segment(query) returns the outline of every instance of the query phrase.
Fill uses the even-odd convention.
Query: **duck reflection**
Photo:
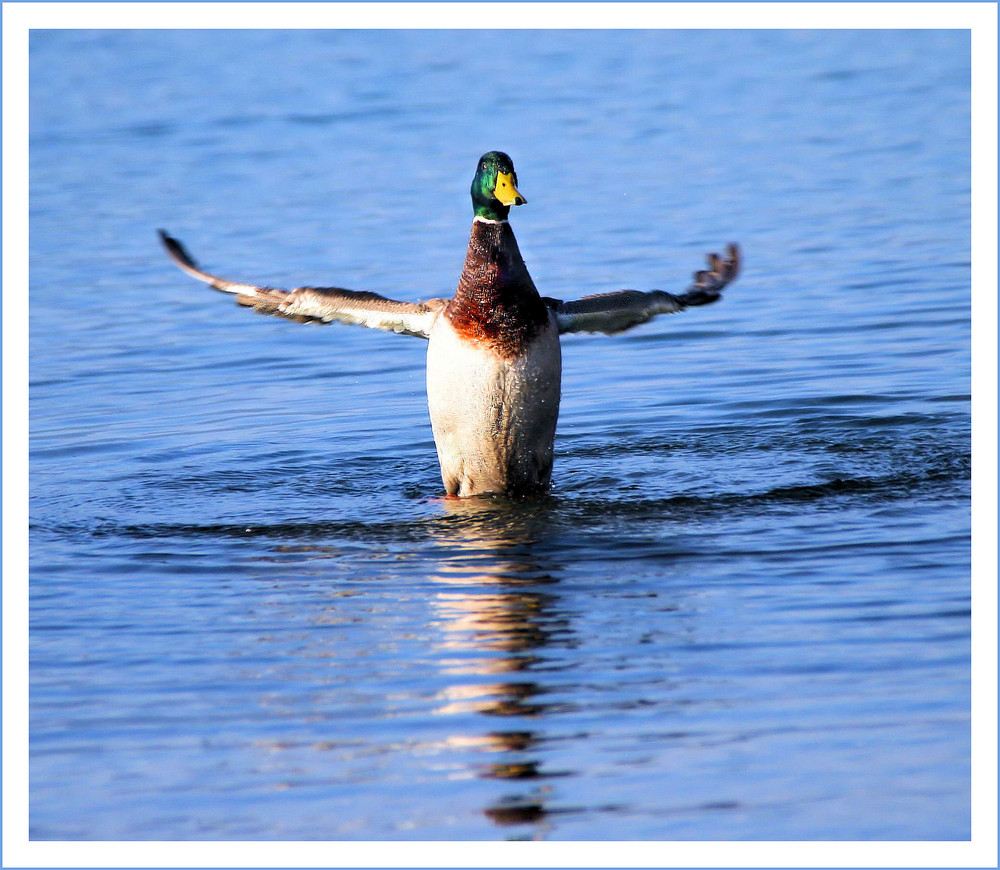
[[[529,676],[543,661],[542,650],[557,640],[563,641],[570,630],[566,618],[558,613],[555,597],[543,588],[558,581],[555,567],[546,561],[539,542],[544,540],[548,514],[544,503],[528,504],[486,498],[442,500],[442,515],[434,530],[434,537],[443,552],[434,578],[442,587],[435,600],[444,672],[455,677],[454,683],[439,694],[438,715],[477,713],[487,717],[519,717],[519,729],[494,728],[478,734],[455,734],[448,742],[452,747],[472,749],[499,756],[475,770],[481,777],[525,784],[484,809],[484,814],[498,825],[537,823],[545,818],[549,789],[541,782],[557,773],[544,771],[537,755],[540,738],[536,731],[524,728],[525,722],[551,711],[557,704],[545,700],[547,689]]]

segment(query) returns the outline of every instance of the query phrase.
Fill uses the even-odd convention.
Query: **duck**
[[[428,410],[445,492],[448,497],[499,496],[520,499],[545,494],[551,486],[555,434],[561,394],[561,336],[572,332],[617,334],[662,315],[716,302],[741,269],[738,245],[729,244],[725,256],[708,255],[708,268],[696,271],[693,284],[684,292],[620,290],[565,301],[541,295],[532,281],[509,221],[510,209],[526,204],[511,157],[499,150],[481,156],[471,186],[473,217],[466,257],[454,296],[417,302],[397,301],[374,292],[332,287],[303,287],[287,290],[224,279],[202,270],[180,242],[162,229],[158,233],[169,257],[184,272],[254,311],[299,322],[351,324],[427,339],[426,378]]]

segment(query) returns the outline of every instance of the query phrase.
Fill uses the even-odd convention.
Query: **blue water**
[[[970,44],[966,31],[513,32],[437,32],[33,31],[30,46],[30,837],[37,839],[967,840],[970,834]],[[423,393],[423,341],[355,328],[305,326],[247,313],[173,269],[156,245],[155,228],[167,227],[212,271],[280,286],[333,283],[411,300],[450,294],[462,266],[471,215],[468,188],[478,155],[493,148],[512,154],[527,204],[511,216],[522,251],[542,294],[566,299],[625,287],[682,290],[706,252],[740,241],[747,267],[720,304],[658,319],[621,336],[567,336],[553,493],[539,502],[444,501]]]

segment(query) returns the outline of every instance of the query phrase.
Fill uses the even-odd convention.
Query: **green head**
[[[517,179],[510,156],[502,152],[492,151],[481,156],[471,188],[472,199],[475,215],[492,220],[506,220],[511,206],[524,204],[527,200],[516,190]]]

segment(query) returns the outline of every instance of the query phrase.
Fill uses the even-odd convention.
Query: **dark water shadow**
[[[616,494],[606,496],[590,489],[579,492],[561,492],[533,501],[511,501],[490,497],[462,500],[430,499],[442,505],[443,515],[379,520],[355,519],[219,522],[204,523],[160,522],[132,524],[97,520],[91,525],[33,522],[29,529],[69,537],[145,539],[188,538],[270,539],[278,541],[349,540],[376,543],[417,544],[440,541],[457,536],[496,542],[497,551],[509,553],[513,546],[525,547],[539,538],[540,530],[561,528],[585,531],[588,524],[615,518],[640,522],[669,516],[677,520],[702,517],[737,517],[777,510],[790,510],[856,501],[885,503],[919,496],[932,498],[938,488],[950,496],[955,485],[969,482],[969,457],[960,456],[922,467],[895,470],[885,475],[852,475],[752,492],[714,492],[629,498]]]

